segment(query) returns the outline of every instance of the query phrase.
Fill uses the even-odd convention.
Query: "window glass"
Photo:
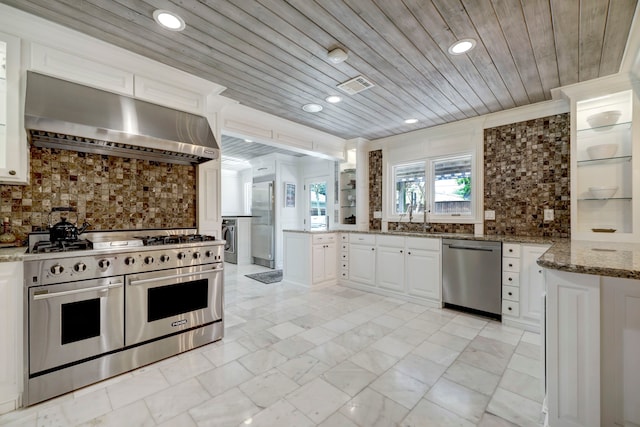
[[[442,159],[433,161],[434,179],[434,204],[432,212],[433,215],[472,215],[472,156],[468,155],[454,158]]]
[[[310,226],[310,230],[326,230],[328,225],[327,208],[327,182],[324,181],[309,183],[309,204]]]
[[[414,214],[424,212],[426,196],[425,191],[425,184],[426,180],[425,171],[425,161],[416,163],[394,166],[393,170],[395,187],[395,201],[394,205],[395,213],[401,215],[408,214],[411,210]]]

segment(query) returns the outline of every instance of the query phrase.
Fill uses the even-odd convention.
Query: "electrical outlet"
[[[554,210],[552,209],[544,209],[544,221],[553,221],[554,219]]]
[[[495,211],[493,210],[487,210],[485,211],[484,212],[484,219],[487,220],[495,220]]]
[[[382,211],[374,211],[374,218],[377,219],[381,219],[382,217]]]

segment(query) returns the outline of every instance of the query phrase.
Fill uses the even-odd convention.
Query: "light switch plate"
[[[484,219],[487,220],[495,220],[495,211],[493,210],[487,210],[485,211],[484,212]]]
[[[552,209],[544,209],[544,221],[553,221],[554,219],[554,210]]]
[[[382,211],[374,211],[374,218],[377,219],[381,219],[382,217]]]

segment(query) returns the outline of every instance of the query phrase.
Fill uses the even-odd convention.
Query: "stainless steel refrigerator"
[[[254,178],[252,189],[252,217],[251,240],[251,254],[253,263],[271,268],[275,268],[275,221],[274,202],[275,198],[274,193],[274,176],[260,177]]]

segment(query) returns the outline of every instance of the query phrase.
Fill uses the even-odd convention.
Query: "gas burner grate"
[[[31,253],[51,253],[72,251],[81,250],[87,250],[93,248],[91,241],[85,239],[71,242],[63,241],[56,242],[44,241],[40,241],[35,243]]]

